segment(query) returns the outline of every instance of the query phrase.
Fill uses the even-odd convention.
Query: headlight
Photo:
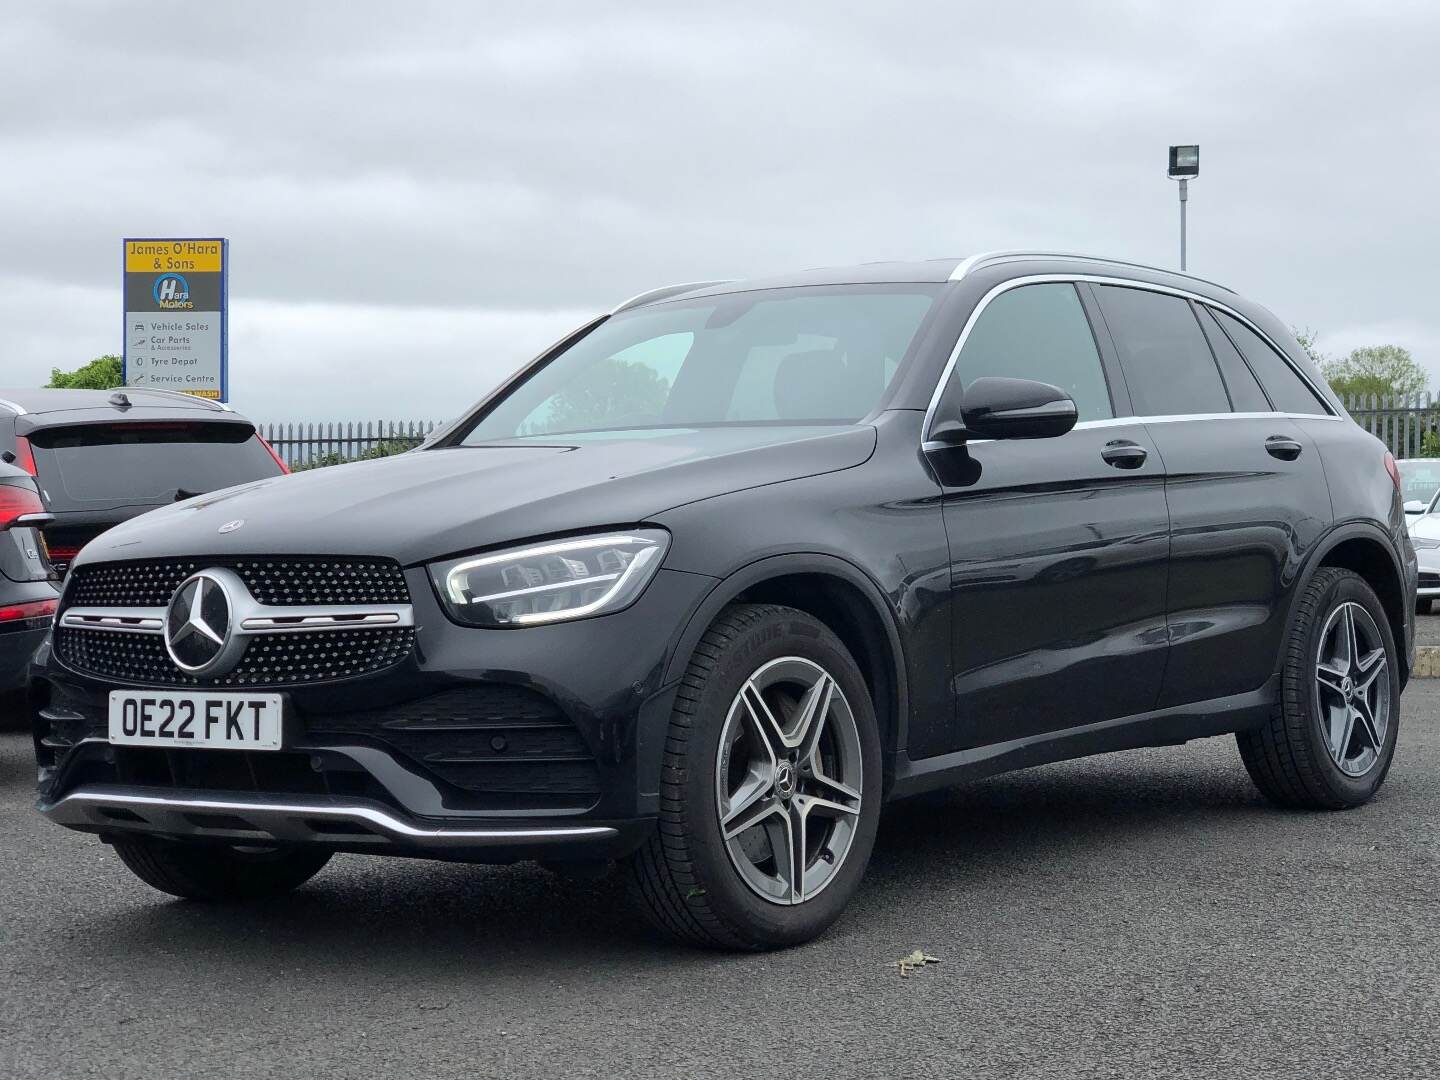
[[[429,569],[450,614],[458,621],[482,627],[517,627],[566,621],[618,611],[635,602],[658,569],[669,543],[668,533],[657,529],[639,529],[561,540],[435,564]]]
[[[1416,550],[1435,549],[1440,548],[1440,540],[1425,538],[1420,538],[1412,537],[1412,545]]]

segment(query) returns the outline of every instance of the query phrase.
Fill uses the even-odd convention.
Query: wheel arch
[[[1404,678],[1402,684],[1409,678],[1410,659],[1406,645],[1408,609],[1414,598],[1406,598],[1403,572],[1389,534],[1373,525],[1355,522],[1340,526],[1325,536],[1316,546],[1292,590],[1287,612],[1287,626],[1305,588],[1316,571],[1323,567],[1336,567],[1350,570],[1363,578],[1375,592],[1385,611],[1397,648]]]
[[[667,683],[680,678],[706,629],[726,606],[735,602],[767,602],[797,608],[824,622],[850,651],[870,689],[886,764],[887,790],[894,752],[907,744],[909,712],[908,686],[903,647],[893,610],[881,588],[858,567],[838,557],[814,552],[768,557],[742,567],[719,582],[690,617],[677,641],[663,679]]]

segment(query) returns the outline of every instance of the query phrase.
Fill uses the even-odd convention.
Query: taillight
[[[57,608],[57,599],[47,599],[45,600],[4,606],[0,606],[0,623],[40,618],[53,618]]]
[[[1387,451],[1384,456],[1384,466],[1391,479],[1397,494],[1401,489],[1401,479],[1397,464],[1392,454]]]
[[[7,485],[0,485],[0,531],[11,528],[21,516],[43,514],[45,510],[38,494],[30,488]]]
[[[23,469],[32,476],[37,476],[35,461],[32,448],[29,439],[24,436],[15,436],[14,464]]]
[[[254,437],[256,438],[273,459],[283,474],[290,474],[289,468],[269,443],[257,432]]]

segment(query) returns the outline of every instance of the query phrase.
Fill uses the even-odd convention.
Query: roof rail
[[[699,281],[666,286],[646,291],[631,297],[613,309],[609,314],[614,315],[638,306],[711,286],[726,284],[732,279],[716,279],[718,280]]]
[[[0,407],[8,408],[13,411],[15,415],[23,415],[28,412],[24,407],[15,402],[6,399],[0,398]]]
[[[1086,255],[1079,253],[1019,249],[1015,250],[1000,250],[976,254],[961,260],[952,271],[949,280],[958,282],[972,272],[988,264],[1023,259],[1070,259],[1104,264],[1165,274],[1197,281],[1231,293],[1235,291],[1220,283],[1181,272],[1131,261]]]
[[[139,393],[158,394],[179,397],[202,404],[210,408],[220,411],[229,412],[233,411],[226,403],[171,389],[131,385],[127,386],[123,385],[109,388],[126,394]]]

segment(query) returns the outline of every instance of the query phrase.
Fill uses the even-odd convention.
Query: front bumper
[[[643,840],[648,823],[641,821],[601,824],[561,824],[469,825],[427,822],[378,803],[335,798],[297,797],[261,794],[235,795],[192,789],[161,790],[101,784],[81,786],[53,802],[40,801],[38,809],[54,822],[76,830],[106,834],[138,833],[193,840],[251,843],[315,844],[342,850],[506,861],[543,854],[558,860],[622,855]]]
[[[109,745],[106,720],[109,691],[132,686],[71,670],[47,646],[32,666],[31,706],[39,773],[39,810],[61,825],[99,833],[139,832],[188,839],[321,844],[336,849],[489,861],[618,857],[642,844],[655,825],[664,739],[678,685],[661,684],[681,631],[715,581],[699,575],[662,571],[632,608],[600,618],[515,630],[483,630],[458,626],[443,616],[422,571],[407,574],[415,610],[416,648],[404,662],[373,674],[311,685],[277,688],[286,700],[282,751],[134,748]],[[491,709],[480,720],[434,704],[497,695],[518,699],[521,712]],[[522,710],[527,700],[548,709],[539,721]],[[583,765],[586,783],[569,783]],[[523,785],[509,782],[520,774],[534,779]]]

